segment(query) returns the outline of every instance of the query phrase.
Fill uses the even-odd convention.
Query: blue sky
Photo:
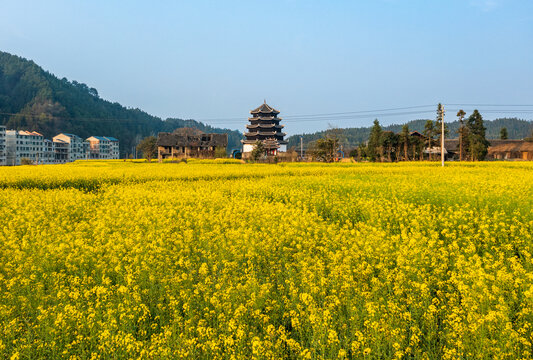
[[[31,59],[59,77],[78,80],[98,89],[103,98],[163,117],[195,118],[215,125],[243,130],[249,111],[265,99],[289,120],[291,115],[360,111],[431,104],[533,104],[533,0],[461,0],[432,1],[426,0],[308,1],[292,0],[257,1],[141,1],[1,0],[0,5],[0,49]],[[342,127],[369,126],[377,112],[369,112],[363,116],[287,122],[286,129],[289,134],[325,129],[330,125]],[[385,124],[435,116],[421,113],[378,117]],[[485,113],[486,120],[505,115],[531,119],[533,114],[519,113],[492,114]],[[448,119],[452,119],[455,106],[449,106]],[[509,107],[491,108],[515,110]]]

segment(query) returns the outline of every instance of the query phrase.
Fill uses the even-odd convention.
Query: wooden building
[[[488,149],[488,159],[499,160],[533,160],[533,142],[524,140],[490,140],[491,145]]]
[[[228,134],[223,134],[211,133],[207,134],[197,129],[188,128],[176,129],[173,133],[167,133],[163,132],[158,134],[157,144],[158,156],[158,160],[161,161],[165,159],[198,158],[214,158],[216,148],[225,149],[228,143]]]
[[[487,158],[489,160],[533,160],[533,142],[524,140],[519,140],[509,139],[505,140],[497,139],[488,139],[489,143]],[[445,139],[445,148],[448,154],[447,159],[459,160],[459,139]],[[463,159],[467,159],[467,155],[464,155]]]
[[[286,134],[282,132],[284,126],[280,124],[281,118],[278,117],[279,111],[269,106],[265,103],[250,112],[252,116],[248,119],[249,123],[246,127],[247,131],[244,135],[246,140],[243,140],[243,156],[246,157],[250,155],[257,141],[261,141],[266,151],[267,155],[276,155],[280,152],[286,152],[288,141],[284,140]]]

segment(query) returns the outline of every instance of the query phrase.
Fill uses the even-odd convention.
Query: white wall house
[[[2,125],[0,125],[0,166],[8,165],[7,164],[7,159],[6,140],[6,127]]]
[[[54,139],[53,142],[52,140],[55,154],[55,163],[59,164],[63,164],[68,162],[69,156],[69,143],[66,142],[60,139]]]
[[[112,137],[92,136],[86,139],[89,144],[89,159],[119,159],[119,144],[118,139]]]
[[[67,149],[67,158],[65,162],[72,162],[78,160],[83,160],[88,158],[88,144],[83,139],[76,135],[72,134],[65,133],[61,133],[61,134],[54,136],[52,141],[61,143],[58,140],[68,144]],[[56,143],[56,148],[58,144]]]
[[[120,158],[119,145],[119,140],[113,137],[106,137],[110,142],[110,153],[111,159],[118,159]]]
[[[44,138],[42,134],[35,132],[12,130],[7,130],[6,133],[7,165],[21,165],[22,159],[26,159],[37,165],[42,160],[42,156],[44,144]]]
[[[77,135],[66,133],[62,133],[53,137],[53,140],[45,139],[43,135],[37,132],[22,131],[16,130],[6,130],[6,126],[0,125],[0,165],[21,165],[23,159],[27,159],[34,164],[59,164],[92,158],[93,159],[119,159],[119,140],[112,137],[108,137],[92,136],[85,141]]]
[[[43,142],[43,152],[41,157],[40,164],[55,164],[56,162],[55,150],[55,146],[53,141],[48,139],[44,139]]]

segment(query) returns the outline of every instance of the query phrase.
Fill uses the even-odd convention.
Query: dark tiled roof
[[[227,134],[217,134],[213,133],[209,134],[202,133],[197,135],[183,135],[172,133],[158,133],[157,146],[163,146],[167,147],[171,146],[184,147],[208,147],[212,146],[219,147],[226,147],[228,143],[228,138]]]
[[[284,125],[268,124],[249,124],[251,125],[246,125],[246,128],[251,129],[261,128],[264,129],[271,129],[275,128],[277,129],[281,129],[285,126]]]
[[[459,151],[459,140],[457,139],[445,139],[445,149],[452,152],[456,152]]]
[[[493,139],[489,139],[489,152],[500,151],[504,152],[509,151],[533,151],[533,142],[529,142],[524,140],[507,140]],[[445,139],[445,149],[452,152],[459,152],[459,139]],[[518,150],[512,150],[516,148]]]
[[[279,114],[279,111],[271,107],[265,102],[265,103],[260,106],[257,108],[249,112],[252,114],[265,113],[267,113],[265,114],[272,113]]]
[[[533,142],[522,140],[500,140],[494,141],[490,141],[491,145],[488,149],[489,154],[501,152],[533,152]]]
[[[189,136],[198,136],[206,133],[196,128],[188,127],[184,127],[182,128],[174,129],[173,134]]]
[[[275,121],[280,122],[278,121],[284,120],[280,117],[275,117],[271,115],[266,116],[258,114],[256,114],[252,117],[248,118],[248,119],[250,122],[255,121]]]

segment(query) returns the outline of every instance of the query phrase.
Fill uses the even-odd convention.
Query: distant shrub
[[[219,158],[227,158],[227,153],[225,148],[223,147],[216,147],[214,153],[214,157],[218,159]]]
[[[34,165],[34,162],[31,160],[27,158],[22,158],[21,161],[21,165]]]

